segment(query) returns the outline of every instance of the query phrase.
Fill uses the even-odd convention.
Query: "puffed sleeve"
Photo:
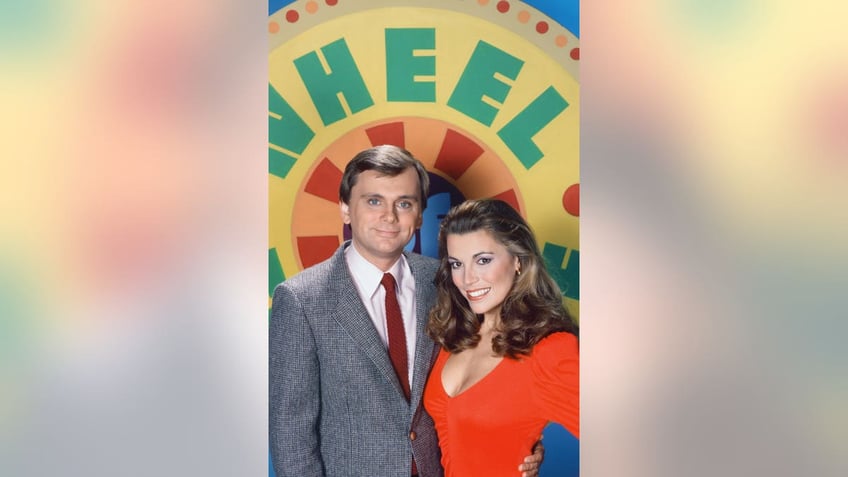
[[[534,404],[544,418],[560,424],[579,439],[579,346],[577,337],[569,333],[559,332],[547,336],[534,347],[531,357],[531,366],[533,374],[533,396]]]

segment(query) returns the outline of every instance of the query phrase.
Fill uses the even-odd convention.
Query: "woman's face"
[[[511,289],[519,267],[519,260],[514,256],[488,232],[481,230],[464,234],[451,234],[447,236],[447,252],[453,283],[468,302],[473,313],[482,314],[488,319],[498,317],[501,306]]]

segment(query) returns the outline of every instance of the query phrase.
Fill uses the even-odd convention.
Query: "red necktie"
[[[408,366],[407,345],[401,311],[397,299],[395,278],[389,273],[384,273],[381,283],[385,289],[385,310],[387,321],[388,345],[390,358],[407,400],[410,398],[410,391],[408,379]]]
[[[387,321],[387,329],[389,345],[389,355],[407,400],[411,399],[408,378],[408,363],[406,339],[401,311],[397,299],[395,278],[389,273],[384,273],[381,283],[386,291],[385,304],[385,309]],[[418,474],[417,466],[413,456],[411,465],[413,477]]]

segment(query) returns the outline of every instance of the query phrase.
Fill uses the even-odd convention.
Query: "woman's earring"
[[[517,269],[516,271],[516,275],[519,276],[521,275],[521,273],[520,269]]]

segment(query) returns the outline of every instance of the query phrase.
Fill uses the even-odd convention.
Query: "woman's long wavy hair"
[[[500,325],[492,341],[492,348],[497,355],[513,358],[529,354],[533,346],[552,332],[563,331],[578,335],[578,327],[563,304],[561,291],[546,269],[534,235],[526,221],[508,204],[497,199],[468,200],[451,209],[441,223],[438,240],[440,264],[434,281],[438,291],[437,302],[431,312],[427,331],[431,338],[452,353],[476,347],[481,339],[479,332],[483,317],[472,312],[465,296],[453,283],[447,248],[447,236],[455,234],[466,234],[482,230],[488,233],[520,261],[520,273],[516,275],[512,288],[502,304]]]

